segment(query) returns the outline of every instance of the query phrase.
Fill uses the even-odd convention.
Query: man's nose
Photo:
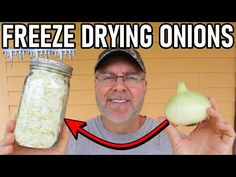
[[[118,77],[113,87],[114,90],[121,91],[127,90],[127,85],[125,83],[124,79],[119,77]]]

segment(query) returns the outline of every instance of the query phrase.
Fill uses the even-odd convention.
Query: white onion
[[[173,123],[177,125],[189,125],[198,123],[202,121],[207,118],[208,114],[207,113],[207,109],[212,106],[211,105],[208,99],[203,95],[197,92],[190,91],[186,86],[184,82],[179,82],[177,89],[176,95],[171,98],[170,99],[167,103],[165,108],[165,112],[167,119],[168,120]]]

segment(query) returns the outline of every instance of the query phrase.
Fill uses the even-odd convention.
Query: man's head
[[[147,85],[145,78],[146,72],[144,64],[139,54],[136,50],[132,49],[108,49],[101,53],[97,63],[95,67],[95,82],[96,98],[99,109],[104,117],[110,121],[114,123],[123,123],[132,119],[138,116],[142,108],[146,91]]]

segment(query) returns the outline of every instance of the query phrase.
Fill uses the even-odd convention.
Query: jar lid
[[[63,74],[71,77],[72,75],[73,68],[71,66],[58,61],[42,58],[38,58],[36,59],[32,59],[30,64],[30,68],[33,69],[46,68],[58,71]]]

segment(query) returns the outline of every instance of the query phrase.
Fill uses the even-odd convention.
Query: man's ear
[[[145,84],[144,88],[145,86],[145,95],[147,91],[147,80],[145,80],[144,84]]]
[[[95,76],[96,73],[94,73],[94,89],[96,89],[96,84],[97,80]]]
[[[94,76],[94,89],[96,89],[96,86],[97,80]]]

